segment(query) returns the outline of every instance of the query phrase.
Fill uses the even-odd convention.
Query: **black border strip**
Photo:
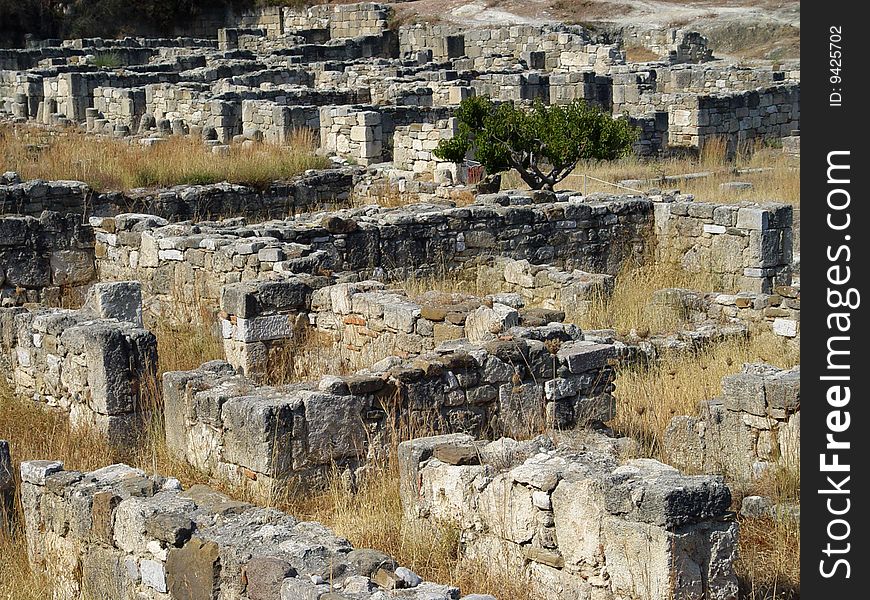
[[[868,491],[870,472],[867,468],[870,419],[867,408],[867,318],[867,260],[870,255],[870,216],[866,210],[868,169],[866,148],[867,104],[860,82],[866,78],[865,60],[869,59],[867,26],[858,14],[864,3],[834,2],[805,2],[801,8],[802,157],[801,166],[801,275],[803,306],[801,325],[802,385],[801,589],[803,598],[849,599],[870,597],[866,576]]]

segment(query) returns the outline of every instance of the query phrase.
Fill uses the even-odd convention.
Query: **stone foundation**
[[[799,366],[787,371],[765,364],[745,364],[741,373],[727,376],[722,380],[722,397],[702,403],[699,416],[675,416],[663,436],[663,449],[670,463],[680,468],[698,472],[723,474],[740,482],[750,482],[779,468],[798,469],[800,462],[800,373]]]
[[[119,463],[87,473],[65,470],[60,462],[30,461],[21,463],[21,493],[30,568],[49,577],[57,600],[88,598],[162,600],[168,598],[237,598],[241,600],[295,600],[341,594],[362,600],[377,600],[395,592],[408,600],[459,600],[461,594],[457,588],[426,582],[388,556],[374,550],[357,549],[319,523],[301,521],[279,510],[259,508],[234,500],[201,484],[183,490],[177,480],[149,474]]]
[[[0,334],[3,340],[3,358],[9,370],[7,376],[17,395],[68,412],[72,427],[89,429],[104,437],[113,445],[124,447],[132,446],[144,430],[151,405],[149,394],[156,394],[156,337],[142,327],[141,298],[138,282],[96,283],[86,306],[83,310],[51,309],[0,308]]]
[[[582,452],[556,449],[548,439],[520,442],[505,438],[487,444],[466,436],[440,436],[403,442],[399,447],[402,502],[407,518],[454,523],[460,529],[462,551],[514,577],[527,577],[533,588],[547,600],[572,600],[576,598],[625,599],[729,599],[737,596],[737,579],[732,568],[737,546],[737,525],[728,514],[731,493],[720,477],[681,475],[676,469],[650,459],[629,460],[622,464],[609,452],[585,446]]]
[[[617,355],[614,346],[583,341],[577,327],[552,324],[544,327],[514,328],[488,342],[448,341],[408,361],[392,355],[351,376],[324,375],[319,381],[288,386],[257,386],[249,379],[235,374],[227,363],[208,363],[198,371],[169,373],[163,377],[168,443],[170,451],[206,472],[267,495],[289,481],[314,481],[335,466],[351,473],[368,459],[380,456],[397,432],[435,431],[440,432],[464,431],[480,435],[506,434],[527,435],[545,426],[565,428],[611,420],[614,409],[611,359]]]

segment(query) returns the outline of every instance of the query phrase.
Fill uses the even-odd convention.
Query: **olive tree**
[[[458,133],[451,139],[441,141],[434,152],[438,158],[455,162],[462,161],[471,149],[490,176],[514,168],[531,189],[550,189],[571,173],[580,160],[612,160],[629,153],[636,138],[636,131],[625,118],[614,119],[611,115],[581,100],[575,100],[572,104],[547,106],[538,100],[529,108],[517,106],[510,102],[496,103],[483,95],[464,99],[457,109]]]

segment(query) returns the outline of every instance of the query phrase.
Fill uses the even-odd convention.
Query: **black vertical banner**
[[[836,2],[802,2],[801,61],[801,282],[803,305],[801,324],[802,393],[801,418],[801,594],[803,598],[849,599],[870,597],[867,584],[868,514],[868,485],[870,481],[870,416],[867,397],[870,386],[870,356],[867,352],[866,313],[870,306],[870,292],[866,284],[870,262],[870,215],[867,210],[867,181],[870,174],[866,149],[866,101],[858,82],[864,78],[870,40],[861,14],[864,3]]]

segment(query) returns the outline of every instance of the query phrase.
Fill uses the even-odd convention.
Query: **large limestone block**
[[[464,523],[470,518],[474,511],[477,492],[475,485],[477,478],[482,480],[492,469],[481,465],[471,465],[461,466],[448,464],[433,458],[421,471],[417,503],[420,513],[425,514],[427,518],[445,522]]]
[[[604,493],[600,483],[592,479],[573,480],[561,480],[551,495],[555,526],[559,536],[559,548],[567,565],[590,567],[594,568],[602,564],[604,557],[602,553],[603,546],[602,541],[604,521],[606,515]]]
[[[517,543],[525,543],[531,540],[537,529],[536,516],[538,509],[534,506],[531,489],[521,484],[515,484],[512,477],[507,474],[502,474],[495,477],[491,483],[480,493],[478,504],[478,513],[484,524],[486,530],[497,537]]]
[[[51,253],[49,260],[51,272],[51,280],[54,285],[61,286],[74,286],[83,285],[92,281],[96,275],[93,252],[78,250],[59,250]]]
[[[653,525],[626,521],[616,517],[609,517],[604,520],[605,556],[614,593],[634,598],[655,598],[665,600],[685,600],[703,598],[713,600],[724,600],[737,598],[737,581],[733,571],[733,561],[736,557],[737,525],[729,522],[697,524],[680,528],[673,532]]]
[[[165,567],[167,587],[171,598],[183,598],[189,600],[213,600],[215,592],[219,585],[220,570],[219,547],[215,542],[194,537],[181,548],[174,548],[169,552]]]
[[[466,445],[473,442],[474,438],[466,434],[450,434],[446,435],[417,438],[400,443],[397,450],[399,465],[400,489],[403,509],[407,518],[414,519],[420,516],[419,506],[422,496],[420,492],[421,480],[421,463],[430,458],[437,446],[444,444]]]
[[[364,396],[338,395],[316,392],[302,392],[306,435],[304,450],[304,460],[310,465],[329,465],[332,461],[357,456],[365,456],[367,445],[366,429],[363,420],[363,414],[366,404]],[[299,466],[300,456],[295,465]]]
[[[492,308],[481,306],[468,314],[465,323],[465,329],[466,337],[472,342],[493,340],[501,333],[519,324],[519,312],[510,307],[499,303],[494,303]]]
[[[142,301],[141,284],[137,281],[119,281],[115,282],[102,282],[94,284],[91,289],[85,306],[91,308],[102,318],[116,319],[128,322],[138,327],[143,327],[142,314]]]
[[[221,415],[224,431],[224,439],[222,459],[260,473],[277,477],[292,470],[292,458],[294,427],[293,409],[300,403],[297,398],[281,397],[241,396],[224,402]]]

